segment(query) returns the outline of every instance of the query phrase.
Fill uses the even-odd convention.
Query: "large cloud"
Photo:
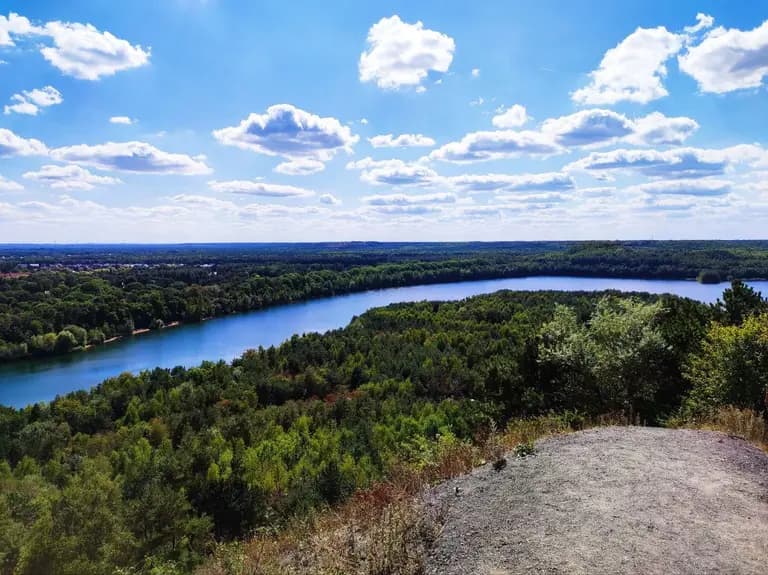
[[[238,125],[215,130],[212,135],[223,144],[271,156],[282,156],[290,159],[307,158],[323,161],[329,160],[339,151],[351,152],[354,144],[359,140],[358,136],[352,134],[350,128],[341,124],[336,118],[317,116],[288,104],[271,105],[264,114],[251,114]]]
[[[120,180],[112,177],[96,175],[81,167],[76,165],[68,165],[64,166],[54,165],[44,165],[37,171],[26,172],[23,176],[24,178],[44,183],[54,189],[75,190],[90,190],[99,185],[112,185],[121,183]]]
[[[609,110],[599,109],[592,109],[578,112],[567,116],[546,120],[542,125],[542,132],[552,135],[554,140],[559,144],[567,147],[576,146],[586,146],[600,143],[611,142],[631,134],[634,130],[633,122],[625,116]]]
[[[539,130],[516,131],[512,130],[486,131],[468,133],[462,140],[444,145],[431,153],[429,159],[460,163],[466,163],[523,156],[547,156],[566,152],[571,148],[603,146],[621,141],[639,145],[680,144],[699,127],[695,120],[685,117],[669,117],[657,112],[635,119],[610,110],[596,108],[581,111],[565,116],[544,120]]]
[[[40,49],[44,58],[66,75],[85,80],[97,80],[104,76],[110,76],[119,71],[147,65],[151,52],[117,37],[108,32],[102,32],[89,24],[61,22],[48,22],[44,27],[45,34],[52,39],[54,45]]]
[[[483,131],[470,133],[464,136],[460,141],[447,144],[434,151],[429,155],[429,159],[460,163],[465,163],[518,157],[523,155],[544,156],[560,153],[564,150],[549,135],[534,131],[520,131],[505,130],[501,131]]]
[[[673,33],[662,27],[656,28],[638,28],[615,47],[606,52],[597,70],[590,73],[591,81],[589,85],[574,92],[571,97],[576,103],[592,105],[614,104],[623,100],[644,104],[669,94],[661,81],[667,75],[666,62],[681,49],[685,36]]]
[[[15,94],[11,98],[12,103],[4,107],[4,114],[19,113],[17,114],[35,115],[39,112],[40,108],[61,104],[63,100],[61,93],[52,86],[45,86],[44,88],[25,91]]]
[[[14,37],[38,36],[48,38],[53,45],[43,45],[40,50],[44,58],[65,75],[86,80],[97,80],[105,76],[110,76],[119,71],[135,68],[148,64],[151,51],[117,37],[109,32],[102,32],[90,24],[55,21],[49,22],[41,26],[32,25],[27,18],[11,13],[7,18],[0,15],[0,45],[14,45]]]
[[[141,173],[195,175],[208,174],[212,170],[206,165],[204,156],[197,156],[193,157],[183,154],[165,152],[147,143],[134,141],[120,143],[110,142],[98,145],[77,145],[52,149],[50,154],[55,160],[84,165],[103,170],[110,170]]]
[[[0,128],[0,157],[23,156],[45,156],[48,152],[47,147],[41,141],[34,139],[26,139],[17,135],[8,129]]]
[[[593,153],[566,166],[565,171],[581,170],[590,172],[631,171],[652,177],[669,178],[700,178],[723,174],[727,169],[740,164],[757,167],[768,164],[768,153],[758,145],[739,145],[723,149],[677,148],[662,151],[656,150],[618,149],[607,152]]]
[[[367,35],[368,50],[361,54],[359,62],[359,73],[361,82],[374,82],[380,87],[386,89],[396,89],[407,86],[419,87],[430,71],[446,73],[452,61],[455,44],[452,38],[442,33],[424,28],[421,22],[410,24],[402,21],[399,16],[395,15],[389,18],[383,18],[371,27]]]
[[[654,112],[646,116],[634,119],[610,110],[600,109],[589,109],[559,118],[547,120],[542,124],[542,131],[552,135],[558,144],[567,147],[606,145],[621,140],[637,145],[653,145],[680,144],[697,130],[699,126],[695,120],[685,117],[668,117],[661,113]]]
[[[299,187],[293,186],[268,183],[250,180],[232,180],[230,181],[213,181],[209,182],[210,188],[218,192],[222,192],[269,197],[280,197],[284,198],[293,197],[310,197],[316,194],[314,191]]]
[[[628,191],[641,192],[652,195],[698,196],[722,196],[728,194],[732,187],[732,183],[728,181],[707,179],[699,180],[690,180],[683,179],[679,180],[666,180],[650,182],[630,187]]]
[[[435,145],[435,140],[421,134],[403,134],[396,136],[389,134],[378,135],[368,139],[371,145],[375,148],[415,147],[431,147]]]
[[[367,183],[378,185],[409,186],[428,185],[433,184],[439,176],[435,171],[420,163],[408,163],[398,159],[384,160],[376,160],[369,157],[347,164],[347,169],[357,169],[362,171],[361,180]]]
[[[513,191],[564,191],[573,189],[575,185],[571,176],[567,174],[558,172],[549,173],[519,174],[470,174],[450,177],[445,179],[454,187],[464,192]]]
[[[699,124],[693,119],[686,117],[668,117],[658,112],[654,112],[644,117],[636,119],[633,123],[633,133],[625,138],[627,142],[639,145],[652,145],[681,144],[699,128]]]
[[[689,47],[687,52],[678,57],[679,66],[682,71],[692,76],[698,83],[701,90],[705,92],[722,93],[743,89],[760,87],[768,73],[768,19],[757,28],[747,31],[719,27],[713,30],[697,45]]]

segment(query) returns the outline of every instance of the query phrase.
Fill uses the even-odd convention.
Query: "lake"
[[[706,285],[689,281],[556,277],[541,276],[403,287],[357,293],[280,306],[149,333],[79,353],[33,361],[22,361],[0,366],[0,404],[18,407],[40,401],[46,401],[70,391],[92,387],[107,378],[126,371],[135,372],[156,367],[195,366],[204,360],[233,359],[247,349],[278,344],[296,334],[325,331],[346,326],[353,317],[371,308],[399,302],[430,300],[455,300],[505,289],[514,290],[530,290],[593,291],[610,289],[656,293],[671,293],[705,302],[715,302],[729,284]],[[756,281],[749,284],[764,293],[768,293],[768,281]]]

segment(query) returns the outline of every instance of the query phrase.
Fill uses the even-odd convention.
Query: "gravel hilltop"
[[[632,427],[609,427],[560,436],[537,443],[536,455],[519,460],[509,456],[509,464],[498,474],[488,465],[436,487],[433,505],[447,506],[445,525],[426,564],[427,575],[596,574],[691,574],[768,574],[768,455],[740,439],[713,432]]]

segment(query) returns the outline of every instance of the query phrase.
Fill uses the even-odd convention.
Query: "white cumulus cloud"
[[[85,80],[97,80],[104,76],[110,76],[120,71],[143,66],[149,62],[150,50],[121,39],[108,32],[103,32],[88,24],[53,21],[44,25],[44,33],[52,39],[53,46],[42,47],[41,53],[46,60],[66,75]]]
[[[359,62],[359,74],[361,82],[374,82],[382,89],[398,89],[404,87],[419,87],[430,71],[446,73],[452,63],[455,43],[452,38],[442,33],[425,28],[420,21],[413,24],[403,22],[398,15],[387,18],[383,18],[371,27],[367,37],[368,49],[361,54]]]
[[[131,125],[137,121],[127,116],[113,116],[109,118],[109,122],[113,124],[124,125]]]
[[[213,135],[220,143],[271,156],[281,156],[289,159],[304,158],[314,159],[318,161],[328,161],[339,151],[352,152],[353,145],[359,141],[359,136],[353,135],[349,127],[332,117],[320,117],[288,104],[271,105],[264,114],[251,114],[238,125],[213,131]]]
[[[338,205],[342,203],[340,200],[333,195],[329,193],[325,193],[319,196],[319,201],[322,203],[328,205]]]
[[[681,144],[699,128],[699,124],[693,119],[686,117],[668,117],[658,112],[654,112],[633,121],[634,125],[633,133],[626,138],[628,142],[640,145]]]
[[[299,187],[287,185],[275,184],[251,180],[231,180],[229,181],[212,181],[208,182],[209,187],[215,191],[229,193],[270,197],[280,197],[284,198],[295,197],[310,197],[316,194],[314,191]]]
[[[435,193],[431,194],[390,194],[365,196],[361,200],[367,204],[377,206],[401,206],[427,204],[437,204],[456,203],[456,196],[450,193]]]
[[[166,152],[144,142],[131,141],[118,143],[112,142],[96,145],[89,145],[83,144],[58,148],[51,150],[50,155],[55,160],[89,166],[101,170],[156,174],[200,175],[210,173],[211,169],[206,165],[204,156],[193,157],[183,154]]]
[[[0,128],[0,157],[25,156],[42,156],[47,155],[48,151],[46,146],[41,141],[34,139],[26,139],[5,128]]]
[[[522,127],[529,119],[525,106],[516,104],[506,109],[499,109],[497,114],[492,119],[493,126],[502,129]]]
[[[19,38],[31,36],[44,38],[40,51],[43,57],[53,66],[66,75],[85,80],[97,80],[105,76],[110,76],[120,71],[143,66],[149,63],[150,50],[117,37],[107,31],[101,31],[92,25],[72,22],[51,21],[39,26],[32,24],[27,18],[12,13],[7,17],[0,15],[0,46],[14,46],[14,37]]]
[[[354,169],[361,170],[361,181],[375,185],[410,186],[421,186],[433,184],[438,178],[437,172],[420,163],[408,163],[399,159],[377,160],[369,157],[347,164],[347,169]]]
[[[651,149],[619,149],[606,152],[593,153],[568,165],[564,169],[568,171],[580,170],[589,172],[630,171],[653,177],[669,179],[692,179],[720,175],[732,168],[741,165],[760,167],[768,164],[768,151],[757,145],[743,144],[721,149],[708,149],[688,147],[670,149],[662,151]]]
[[[768,72],[768,19],[759,26],[749,31],[719,27],[710,31],[699,44],[689,47],[686,53],[679,55],[678,60],[680,69],[694,78],[703,92],[722,93],[745,89],[761,87]]]
[[[558,172],[551,172],[547,173],[519,174],[467,174],[446,178],[447,182],[461,191],[470,192],[529,191],[565,191],[572,190],[575,186],[573,179],[569,174]]]
[[[297,158],[280,164],[274,168],[275,172],[287,175],[309,175],[325,170],[325,164],[321,161],[308,158]]]
[[[632,122],[626,116],[609,110],[599,109],[581,110],[571,115],[546,120],[542,125],[542,133],[551,134],[555,142],[566,147],[575,146],[587,146],[602,143],[610,143],[631,134],[634,128]]]
[[[389,134],[378,135],[368,139],[371,145],[375,148],[380,148],[387,147],[391,148],[400,147],[430,147],[435,145],[435,140],[421,134],[403,134],[396,136]]]
[[[666,62],[680,50],[684,41],[684,36],[670,32],[664,26],[655,28],[638,28],[615,47],[606,52],[598,68],[590,73],[591,81],[589,85],[572,93],[572,99],[579,104],[598,105],[613,104],[623,101],[635,102],[644,104],[669,94],[662,82],[667,73]]]
[[[714,23],[714,19],[712,16],[702,13],[698,13],[696,16],[697,23],[694,25],[685,27],[684,30],[687,34],[695,34],[701,31],[712,27]]]
[[[680,144],[700,127],[696,121],[686,117],[669,117],[657,112],[637,119],[633,119],[612,110],[596,108],[579,111],[569,115],[545,120],[538,130],[507,130],[474,132],[466,135],[460,141],[447,144],[429,154],[429,159],[460,163],[466,163],[523,156],[546,156],[563,153],[573,148],[596,147],[621,142],[644,145]]]
[[[54,189],[77,190],[90,190],[99,185],[112,185],[122,183],[119,179],[111,177],[97,175],[77,165],[68,165],[64,166],[54,165],[44,165],[37,171],[32,171],[22,174],[24,178],[46,184]]]
[[[693,180],[679,179],[681,180],[658,181],[650,182],[630,187],[629,191],[641,192],[653,195],[696,196],[720,196],[728,194],[732,186],[732,182],[721,180]]]
[[[46,86],[43,88],[30,90],[15,94],[11,98],[12,104],[4,106],[4,113],[9,114],[14,113],[30,115],[35,115],[39,112],[40,108],[48,107],[62,103],[63,99],[61,94],[58,90],[51,86]]]
[[[32,25],[28,19],[15,13],[11,13],[6,17],[0,14],[0,46],[15,46],[13,36],[27,36],[41,33],[40,29]]]
[[[556,154],[562,152],[563,148],[555,142],[549,135],[534,131],[519,131],[506,130],[502,131],[483,131],[470,133],[464,136],[460,141],[448,143],[430,153],[429,159],[458,163],[465,163],[518,157],[522,155],[544,156]]]

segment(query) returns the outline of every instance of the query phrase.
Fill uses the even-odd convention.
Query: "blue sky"
[[[561,1],[459,3],[455,2],[239,2],[223,0],[135,0],[129,3],[5,0],[0,19],[0,242],[408,240],[477,240],[767,237],[768,177],[768,9],[760,3]]]

